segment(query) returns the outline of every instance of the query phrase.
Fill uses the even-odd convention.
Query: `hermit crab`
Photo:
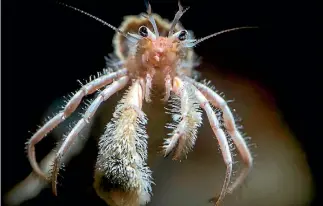
[[[165,91],[163,101],[170,103],[171,107],[168,111],[172,114],[173,123],[166,126],[173,130],[162,146],[164,155],[173,154],[173,159],[180,159],[193,149],[197,136],[197,131],[202,122],[202,111],[206,113],[207,118],[220,147],[226,167],[225,180],[221,191],[215,199],[214,205],[220,205],[227,193],[232,193],[237,187],[243,183],[252,167],[253,159],[246,143],[236,124],[235,119],[225,100],[207,84],[200,83],[195,78],[195,68],[200,62],[192,49],[198,44],[212,37],[231,31],[253,27],[240,27],[221,31],[199,39],[194,37],[192,32],[184,29],[179,20],[188,8],[184,9],[179,2],[179,9],[171,22],[152,12],[149,2],[146,13],[138,16],[126,16],[124,22],[117,28],[102,20],[80,9],[67,5],[63,5],[88,16],[100,22],[116,31],[113,41],[115,53],[106,59],[108,69],[100,76],[82,86],[67,103],[64,109],[57,114],[40,128],[27,143],[28,157],[34,172],[43,178],[51,180],[53,192],[57,196],[57,177],[63,157],[83,129],[91,120],[100,105],[118,91],[127,87],[129,88],[117,106],[112,119],[107,125],[104,133],[101,137],[98,144],[99,150],[95,170],[95,177],[94,186],[99,196],[110,205],[144,205],[149,202],[152,194],[152,173],[146,163],[147,157],[147,144],[148,136],[145,129],[147,118],[142,109],[144,101],[151,102],[151,92],[157,89]],[[77,123],[64,140],[56,154],[53,164],[51,177],[47,177],[37,164],[35,150],[35,145],[40,141],[53,129],[72,114],[79,105],[84,97],[97,92],[96,98],[89,105],[83,116]],[[229,137],[234,143],[246,166],[231,185],[231,180],[233,160],[228,142]],[[215,109],[221,110],[221,122],[216,114]]]

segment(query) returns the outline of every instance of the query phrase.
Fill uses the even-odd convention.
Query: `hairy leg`
[[[195,87],[195,94],[198,101],[201,107],[206,113],[211,127],[217,139],[221,149],[223,158],[227,168],[224,183],[219,197],[215,204],[215,205],[219,205],[223,200],[227,192],[227,191],[230,181],[232,173],[232,160],[230,148],[224,132],[220,127],[220,125],[215,113],[214,112],[208,101],[204,95],[197,89]],[[177,78],[173,81],[177,81],[179,85],[184,83],[181,79]]]
[[[100,138],[98,145],[98,154],[95,169],[95,178],[94,187],[98,195],[109,205],[144,205],[149,202],[152,190],[151,185],[152,183],[151,172],[146,163],[147,157],[147,143],[148,137],[145,126],[147,123],[146,115],[141,111],[144,97],[143,88],[140,83],[140,79],[132,81],[132,84],[121,100],[117,105],[112,119],[107,125],[104,133]]]
[[[237,178],[233,183],[228,189],[229,194],[230,193],[244,182],[253,166],[253,159],[250,151],[244,139],[238,130],[232,113],[225,100],[219,95],[211,89],[203,84],[197,82],[192,79],[187,77],[182,77],[187,81],[191,83],[199,89],[211,103],[214,106],[221,109],[223,112],[223,117],[226,128],[238,150],[239,154],[241,155],[242,159],[246,166]]]
[[[171,99],[171,103],[173,108],[169,110],[173,116],[174,123],[168,124],[167,128],[174,129],[170,137],[165,140],[163,147],[165,155],[166,156],[175,149],[175,152],[173,158],[174,160],[179,159],[182,155],[186,155],[189,151],[193,149],[197,136],[197,131],[202,123],[202,112],[200,109],[199,104],[196,100],[192,84],[178,84],[177,85],[178,81],[174,81],[173,92],[177,95]]]
[[[88,124],[95,113],[102,102],[106,101],[109,97],[118,91],[125,87],[129,80],[129,77],[125,76],[114,82],[101,92],[99,94],[95,100],[94,100],[88,108],[84,115],[82,119],[81,118],[68,135],[59,149],[57,153],[54,161],[52,177],[52,186],[53,192],[56,196],[57,194],[57,187],[56,189],[57,176],[59,171],[60,163],[61,159],[70,147],[72,143],[73,143],[75,139],[84,127]]]
[[[28,157],[31,165],[35,173],[41,177],[47,180],[46,174],[40,169],[36,160],[35,145],[40,141],[53,129],[59,124],[67,118],[72,113],[73,113],[80,103],[83,97],[93,93],[97,90],[107,85],[113,81],[113,79],[119,78],[122,76],[126,75],[127,71],[126,69],[121,69],[119,71],[102,76],[88,83],[81,88],[69,101],[63,110],[60,112],[50,120],[34,134],[28,142],[27,151],[28,149]]]

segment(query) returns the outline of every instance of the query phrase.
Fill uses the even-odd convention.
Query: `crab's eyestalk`
[[[189,38],[189,34],[187,30],[181,30],[172,35],[172,38],[177,38],[179,41],[184,42]]]
[[[156,38],[156,36],[152,31],[151,32],[149,28],[145,26],[140,26],[142,27],[139,27],[138,31],[138,35],[139,35],[143,38],[149,38],[153,40],[157,39]]]

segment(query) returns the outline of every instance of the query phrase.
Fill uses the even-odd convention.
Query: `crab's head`
[[[176,68],[177,63],[184,59],[187,52],[184,43],[189,37],[189,33],[185,30],[181,30],[169,36],[161,36],[157,35],[153,32],[146,26],[141,26],[138,30],[138,34],[142,39],[138,41],[137,50],[137,54],[141,56],[141,63],[149,68],[153,68],[157,70],[167,70]]]

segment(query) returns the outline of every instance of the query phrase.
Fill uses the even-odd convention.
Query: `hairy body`
[[[226,30],[199,39],[195,39],[192,32],[185,30],[179,23],[179,19],[186,11],[179,3],[179,10],[171,23],[156,14],[152,14],[150,4],[146,16],[127,16],[119,29],[92,15],[71,6],[64,5],[97,20],[116,31],[116,34],[113,41],[115,48],[114,56],[107,58],[107,66],[113,70],[101,76],[83,86],[69,101],[63,110],[50,120],[34,134],[28,143],[28,156],[35,173],[44,178],[48,178],[38,166],[35,156],[35,146],[43,137],[71,114],[77,107],[85,96],[104,88],[91,103],[83,116],[67,136],[58,150],[53,164],[51,177],[53,192],[57,194],[56,182],[62,158],[78,136],[80,132],[90,121],[101,103],[107,100],[113,94],[129,85],[129,89],[117,106],[114,114],[99,142],[99,152],[95,169],[95,181],[94,186],[99,196],[111,205],[122,206],[131,206],[144,205],[150,201],[152,179],[151,172],[146,163],[147,157],[147,136],[145,128],[147,120],[142,109],[143,101],[150,102],[151,91],[153,87],[164,90],[164,101],[169,101],[172,107],[170,111],[175,121],[167,126],[174,131],[165,140],[163,145],[165,156],[173,152],[173,159],[180,159],[193,149],[197,136],[197,131],[202,122],[202,110],[206,113],[211,127],[218,141],[227,168],[223,187],[218,197],[214,199],[215,205],[219,205],[223,200],[226,194],[241,185],[247,176],[252,166],[252,157],[246,144],[235,123],[234,118],[225,100],[209,87],[194,80],[194,69],[199,63],[193,50],[194,46],[207,39],[223,33],[248,27],[243,27]],[[230,185],[232,170],[232,156],[228,142],[228,138],[232,139],[247,166],[234,182]],[[224,125],[220,124],[213,107],[221,109]]]

